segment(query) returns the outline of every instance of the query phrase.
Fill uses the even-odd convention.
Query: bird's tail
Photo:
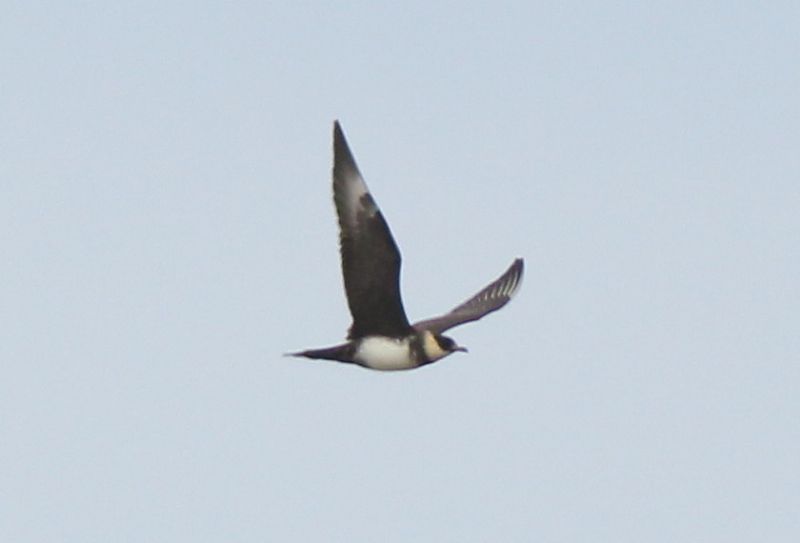
[[[342,344],[332,347],[317,349],[313,349],[290,353],[285,353],[284,356],[303,357],[313,359],[323,359],[340,361],[345,362],[353,362],[353,350],[351,345],[347,344]]]

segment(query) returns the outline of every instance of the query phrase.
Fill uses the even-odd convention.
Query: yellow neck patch
[[[426,330],[423,334],[422,343],[423,350],[427,358],[432,361],[437,360],[451,353],[441,348],[432,333]]]

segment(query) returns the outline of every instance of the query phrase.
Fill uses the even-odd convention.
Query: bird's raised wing
[[[338,121],[334,125],[333,139],[334,143],[333,190],[340,228],[340,244],[343,275],[348,304],[353,320],[348,335],[349,340],[370,335],[380,335],[399,337],[407,335],[411,329],[404,310],[400,293],[399,282],[401,256],[384,217],[370,193],[359,171]]]
[[[524,261],[519,257],[512,264],[501,276],[468,300],[444,315],[414,323],[413,327],[418,331],[429,330],[437,334],[459,325],[469,322],[478,320],[484,316],[501,308],[508,303],[520,287],[524,269]]]

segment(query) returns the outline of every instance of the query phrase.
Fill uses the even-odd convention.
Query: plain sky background
[[[0,540],[5,542],[522,541],[575,542],[800,541],[800,11],[797,2],[429,2],[383,3],[5,2],[0,17]],[[402,286],[410,319],[429,317],[460,303],[522,255],[528,267],[521,292],[505,310],[451,334],[471,351],[413,372],[384,374],[346,365],[283,358],[281,352],[339,343],[350,323],[342,289],[330,181],[332,120],[340,119],[365,178],[392,228],[404,257]]]

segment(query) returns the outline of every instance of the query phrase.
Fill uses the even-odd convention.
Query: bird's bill
[[[457,346],[453,348],[453,352],[457,352],[455,351],[461,352],[468,353],[468,349],[466,347],[462,346]]]

